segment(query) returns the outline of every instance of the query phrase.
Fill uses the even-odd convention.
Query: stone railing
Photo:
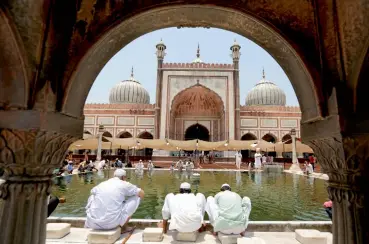
[[[136,110],[146,110],[144,109],[150,110],[155,108],[155,104],[118,104],[100,103],[86,103],[84,107],[85,111],[87,109],[126,109],[131,110],[129,109]]]
[[[195,68],[214,69],[234,69],[233,64],[227,64],[209,63],[163,63],[162,69],[176,68],[180,68],[187,69]]]

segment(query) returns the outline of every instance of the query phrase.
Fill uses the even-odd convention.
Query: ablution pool
[[[179,184],[185,181],[191,183],[193,192],[201,192],[207,197],[210,195],[215,195],[219,191],[221,184],[226,183],[231,184],[232,190],[243,196],[247,196],[251,199],[252,205],[250,220],[255,221],[291,221],[295,220],[310,221],[329,220],[322,206],[324,202],[328,200],[325,180],[285,173],[249,172],[237,172],[233,171],[225,172],[214,172],[206,171],[200,172],[200,178],[193,177],[192,173],[173,171],[175,172],[160,170],[137,172],[133,170],[127,170],[127,176],[129,181],[144,189],[145,193],[145,197],[138,209],[132,218],[147,219],[162,219],[161,210],[166,194],[172,192],[178,192]],[[54,179],[55,184],[53,188],[53,194],[57,196],[66,198],[66,203],[60,204],[51,216],[66,217],[86,217],[85,208],[91,189],[99,183],[112,177],[113,170],[76,175],[70,175],[62,177],[58,177]]]

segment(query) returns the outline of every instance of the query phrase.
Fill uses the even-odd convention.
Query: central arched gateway
[[[188,88],[183,90],[173,97],[171,106],[170,115],[166,122],[170,138],[181,140],[199,139],[209,141],[216,141],[224,138],[227,133],[224,132],[231,130],[228,121],[222,98],[218,93],[200,84],[200,79],[198,83]],[[204,78],[200,78],[204,83]],[[196,133],[202,133],[197,136]],[[164,123],[165,119],[161,122]]]
[[[185,140],[192,140],[197,139],[205,141],[209,141],[210,139],[210,135],[209,131],[206,127],[202,125],[197,123],[187,128],[186,132],[185,133]]]

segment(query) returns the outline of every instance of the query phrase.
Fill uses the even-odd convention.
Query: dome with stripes
[[[112,104],[149,104],[150,102],[150,98],[149,94],[145,88],[140,84],[140,82],[135,79],[133,73],[133,67],[132,70],[130,79],[126,80],[120,82],[111,89],[109,98],[109,102]]]
[[[246,104],[247,106],[268,105],[285,106],[286,104],[286,96],[283,90],[277,86],[277,85],[272,82],[265,79],[264,69],[263,71],[263,79],[258,82],[251,90],[247,95],[246,100]]]

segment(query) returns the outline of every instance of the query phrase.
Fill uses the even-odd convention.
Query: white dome
[[[149,104],[150,102],[150,98],[149,94],[145,88],[136,80],[134,79],[133,74],[133,70],[131,76],[129,80],[125,80],[120,82],[111,89],[109,98],[109,102],[112,104]]]
[[[281,89],[276,85],[272,82],[265,79],[265,77],[263,74],[263,79],[259,81],[259,83],[255,85],[247,95],[246,100],[246,104],[247,106],[258,105],[270,105],[285,106],[286,104],[286,96],[283,90]]]

